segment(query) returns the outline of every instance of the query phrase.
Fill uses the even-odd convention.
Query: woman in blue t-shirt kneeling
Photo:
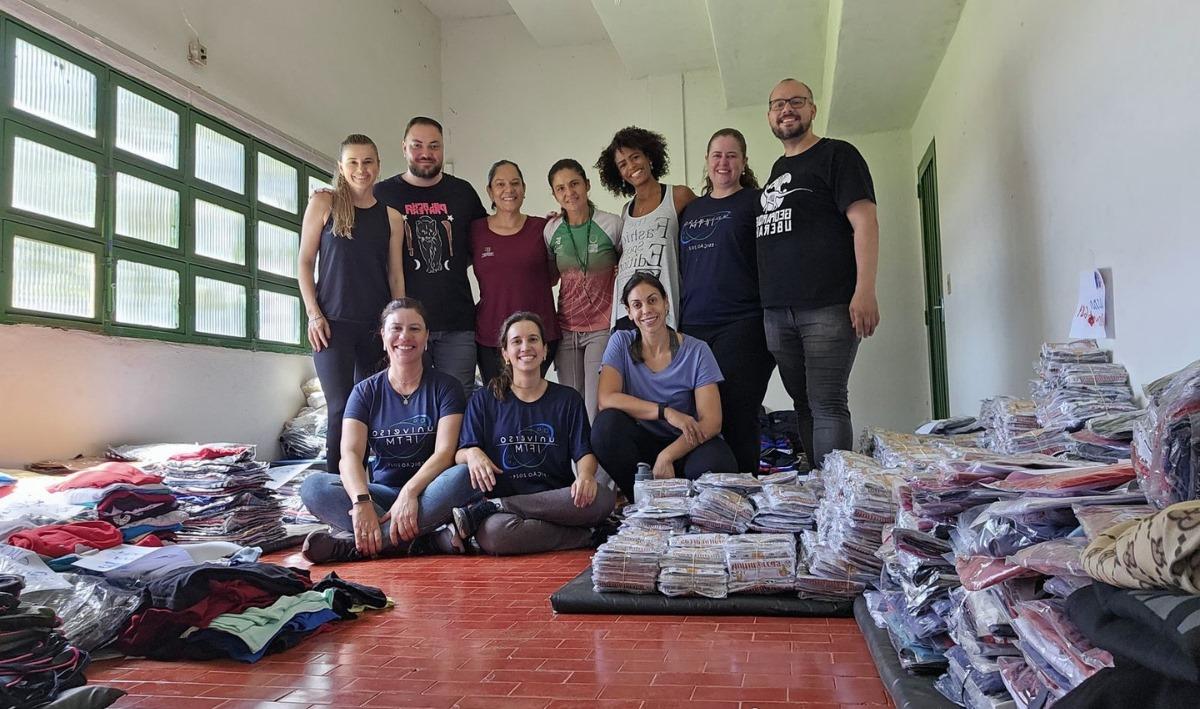
[[[513,555],[593,546],[595,528],[601,527],[615,505],[615,493],[596,484],[597,461],[591,450],[588,417],[583,399],[575,389],[544,380],[541,367],[548,354],[543,324],[536,314],[520,311],[505,319],[498,340],[504,369],[486,387],[475,392],[468,405],[455,461],[468,467],[471,485],[489,498],[453,510],[455,530],[462,541],[473,536],[482,551],[496,555]]]
[[[356,385],[349,397],[342,425],[340,474],[313,474],[301,486],[301,499],[312,514],[333,528],[333,532],[312,532],[305,541],[303,555],[314,563],[355,560],[365,557],[441,552],[461,552],[464,548],[449,525],[453,508],[483,498],[472,486],[467,466],[453,464],[465,406],[462,386],[454,376],[422,366],[428,338],[424,308],[416,299],[402,298],[390,302],[383,310],[381,336],[390,366]],[[363,463],[368,444],[375,455],[369,475]]]
[[[599,381],[598,401],[600,409],[593,424],[592,445],[600,462],[628,499],[633,500],[633,482],[638,461],[651,463],[655,479],[685,476],[692,480],[707,472],[737,473],[737,464],[729,445],[719,436],[723,423],[718,385],[724,378],[708,345],[701,340],[678,333],[667,325],[669,302],[660,280],[647,272],[636,272],[623,287],[622,300],[636,330],[614,332],[606,349]]]

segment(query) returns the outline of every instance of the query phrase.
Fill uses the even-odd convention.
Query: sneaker
[[[313,531],[308,534],[303,544],[302,555],[309,561],[315,564],[362,560],[362,556],[356,547],[353,536],[338,535],[327,531]]]
[[[459,538],[465,540],[473,537],[485,519],[500,510],[493,500],[484,499],[463,507],[457,507],[452,510],[453,524]]]

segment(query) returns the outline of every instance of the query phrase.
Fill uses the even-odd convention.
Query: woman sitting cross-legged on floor
[[[474,538],[481,550],[489,554],[506,555],[579,548],[595,544],[594,529],[601,527],[615,505],[615,493],[596,484],[597,460],[591,451],[589,423],[583,398],[574,389],[543,379],[541,366],[548,354],[541,319],[535,314],[520,311],[505,319],[498,339],[503,365],[501,373],[471,397],[463,425],[456,461],[469,467],[471,484],[490,498],[454,510],[454,525],[461,539]]]
[[[312,562],[350,561],[366,557],[464,551],[450,524],[453,509],[484,497],[472,487],[467,465],[453,465],[465,404],[461,383],[451,375],[424,367],[422,361],[428,338],[424,310],[419,301],[403,297],[388,304],[383,311],[381,336],[389,363],[387,369],[358,383],[350,394],[342,426],[340,474],[313,474],[302,483],[301,498],[311,513],[334,529],[330,532],[312,532],[305,541],[303,555]],[[363,463],[368,444],[375,455],[369,476]]]
[[[600,409],[593,424],[592,445],[601,464],[628,499],[633,500],[633,483],[638,461],[652,464],[654,478],[686,477],[693,480],[705,472],[737,473],[737,463],[729,446],[720,436],[722,416],[718,384],[724,379],[711,350],[704,341],[679,333],[666,324],[670,305],[660,280],[647,272],[636,272],[623,287],[622,301],[636,329],[615,331],[608,342],[599,381],[598,401]]]

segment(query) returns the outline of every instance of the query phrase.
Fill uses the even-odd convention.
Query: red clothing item
[[[219,446],[203,446],[194,451],[184,453],[180,453],[170,456],[169,460],[183,461],[192,460],[209,460],[231,456],[239,455],[249,449],[247,446],[217,447]]]
[[[472,263],[480,288],[480,300],[476,310],[476,342],[487,347],[498,347],[499,327],[508,316],[518,311],[531,311],[542,318],[546,341],[559,340],[561,336],[554,305],[552,286],[558,275],[557,267],[550,261],[543,236],[546,221],[543,217],[528,216],[522,229],[514,235],[504,236],[491,231],[485,218],[475,220],[471,225],[470,236]]]
[[[56,558],[76,553],[78,548],[100,550],[110,548],[123,543],[122,533],[112,524],[102,521],[88,521],[55,525],[48,525],[17,532],[10,536],[8,543],[14,546],[30,550],[47,557]]]
[[[124,483],[132,485],[141,485],[158,484],[162,483],[162,477],[147,473],[127,463],[117,462],[108,462],[82,470],[47,488],[49,492],[58,492],[71,489],[94,488],[103,488],[113,484]]]
[[[209,595],[192,606],[178,611],[152,607],[132,616],[117,639],[117,647],[128,654],[140,655],[148,645],[178,638],[189,627],[207,628],[212,619],[224,613],[240,613],[249,608],[260,608],[269,606],[280,598],[280,593],[261,589],[253,583],[235,580],[210,583]]]

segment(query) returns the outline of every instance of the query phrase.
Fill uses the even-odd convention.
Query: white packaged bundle
[[[659,569],[659,563],[667,544],[667,535],[645,530],[623,531],[598,548],[592,559],[592,574],[594,590],[600,592],[655,593]]]
[[[759,479],[748,473],[707,473],[700,476],[694,483],[694,488],[698,494],[704,490],[715,489],[729,490],[743,496],[747,496],[762,490],[763,484]]]
[[[728,593],[727,583],[728,579],[724,548],[717,542],[723,543],[728,535],[718,534],[677,535],[670,539],[670,545],[660,560],[659,591],[668,596],[701,596],[711,598],[726,598]]]
[[[742,534],[747,530],[754,515],[754,508],[748,499],[730,490],[724,489],[705,489],[698,496],[691,498],[690,513],[691,521],[698,528],[705,531]]]
[[[748,534],[729,537],[725,546],[726,561],[729,569],[729,593],[773,593],[793,590],[795,585],[796,565],[796,536],[789,534]]]

